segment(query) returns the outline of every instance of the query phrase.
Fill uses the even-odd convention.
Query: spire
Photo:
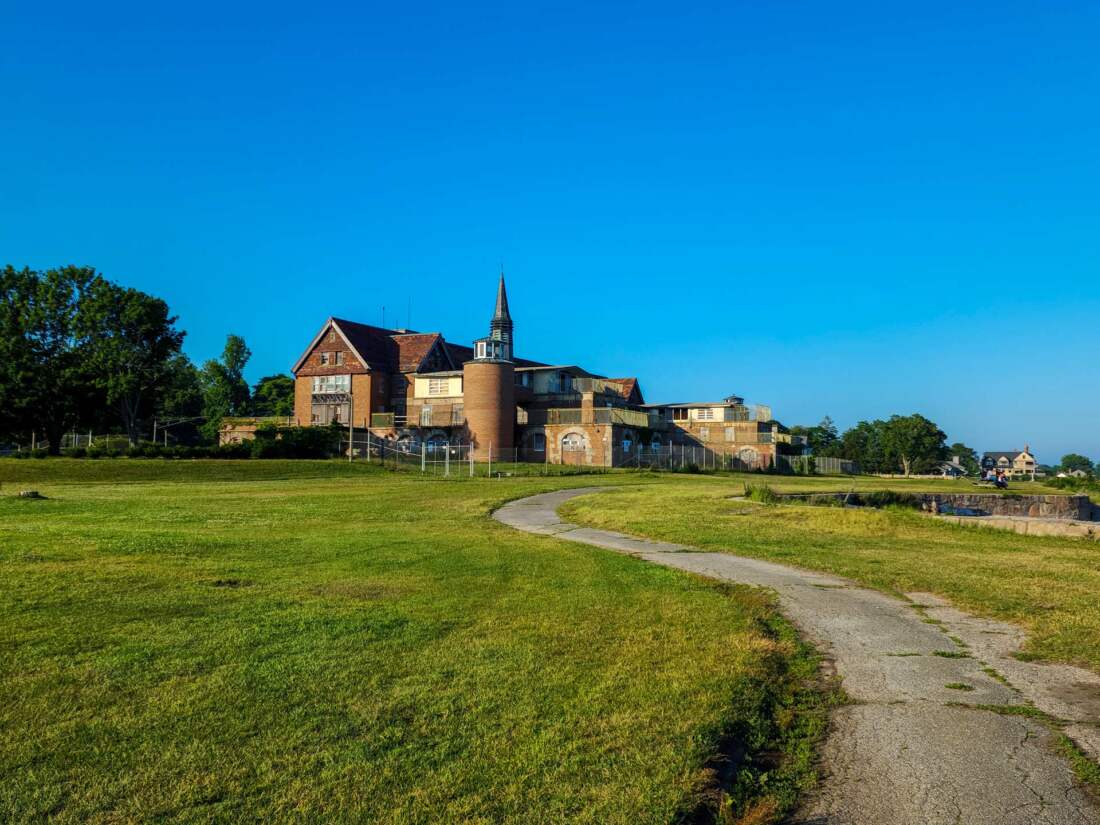
[[[493,319],[494,322],[501,321],[511,322],[504,277],[502,267],[501,271],[495,308]]]
[[[489,339],[500,343],[499,356],[502,360],[511,361],[513,356],[513,323],[509,310],[504,277],[502,268],[499,282],[494,314],[490,323]]]

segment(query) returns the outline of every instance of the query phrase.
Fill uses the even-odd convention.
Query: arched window
[[[573,452],[584,451],[587,446],[587,439],[583,434],[572,432],[565,434],[562,438],[561,445],[563,452]]]
[[[652,437],[650,441],[650,449],[655,450],[659,450],[663,447],[662,442],[660,435],[655,433]]]

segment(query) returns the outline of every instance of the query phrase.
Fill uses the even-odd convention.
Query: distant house
[[[1073,469],[1075,470],[1062,471],[1057,474],[1057,478],[1069,478],[1084,479],[1088,478],[1088,473],[1079,469]]]
[[[1000,470],[1010,477],[1016,478],[1035,477],[1038,466],[1034,455],[1030,453],[1030,447],[1026,445],[1023,451],[996,451],[983,453],[980,463],[983,473]]]
[[[968,473],[966,469],[961,463],[960,456],[951,456],[951,460],[938,463],[936,470],[946,478],[956,478],[965,477]]]

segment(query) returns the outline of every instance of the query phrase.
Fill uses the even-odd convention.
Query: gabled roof
[[[397,351],[397,370],[402,373],[417,372],[436,345],[443,341],[442,335],[438,333],[409,333],[392,335]],[[453,368],[455,366],[448,351],[448,347],[444,346],[443,351],[446,358]]]
[[[983,453],[983,460],[987,458],[997,460],[1003,458],[1011,461],[1014,460],[1024,452],[1019,450],[1015,450],[1013,451],[988,451]]]
[[[604,380],[619,386],[623,398],[628,400],[635,399],[637,403],[643,403],[644,401],[637,378],[633,377],[627,378],[609,378]]]
[[[334,317],[330,317],[294,365],[291,372],[297,373],[309,355],[332,327],[338,333],[360,362],[375,371],[408,373],[418,371],[435,346],[441,345],[443,354],[453,368],[460,369],[463,363],[474,359],[474,348],[447,342],[441,333],[415,333],[372,326]],[[539,362],[519,358],[513,359],[516,367],[540,367],[547,366]]]
[[[321,341],[330,328],[334,329],[341,337],[361,363],[372,369],[386,371],[393,360],[394,345],[390,337],[393,331],[330,317],[294,365],[291,372],[297,373],[308,356]]]

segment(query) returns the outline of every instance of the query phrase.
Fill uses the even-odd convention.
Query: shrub
[[[782,500],[780,495],[775,492],[771,487],[766,484],[745,484],[745,497],[752,501],[764,504],[777,504]]]
[[[83,447],[74,447],[62,451],[62,455],[69,458],[85,458],[87,455],[87,449]]]
[[[339,441],[343,431],[332,427],[282,427],[271,425],[258,427],[250,447],[250,453],[253,458],[326,458],[335,454],[339,449]]]

